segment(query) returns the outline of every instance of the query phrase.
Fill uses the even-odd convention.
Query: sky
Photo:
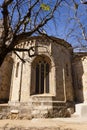
[[[3,2],[3,0],[0,0],[0,4],[4,3]]]
[[[57,17],[56,21],[57,23],[56,28],[56,32],[54,26],[54,24],[53,26],[51,22],[49,22],[49,25],[51,25],[50,27],[52,31],[50,32],[49,33],[57,37],[59,37],[66,40],[70,43],[71,43],[73,47],[79,46],[80,47],[82,45],[87,45],[87,42],[82,35],[82,28],[81,30],[79,23],[78,25],[78,20],[73,19],[75,20],[71,19],[74,18],[75,12],[74,6],[68,7],[65,4],[65,6],[61,8],[60,12],[60,16],[57,16],[58,15],[56,12],[56,17]],[[82,25],[85,31],[86,36],[87,34],[87,5],[82,4],[80,1],[81,0],[76,0],[76,2],[79,6],[77,11],[78,13],[78,18]],[[73,30],[71,34],[69,35],[68,35],[71,30]]]
[[[65,40],[70,43],[73,47],[73,49],[74,47],[76,52],[77,51],[79,50],[76,50],[76,47],[83,51],[84,48],[82,47],[86,46],[87,48],[87,38],[85,41],[83,35],[82,36],[83,30],[84,28],[84,30],[86,38],[87,36],[87,6],[86,4],[82,4],[80,0],[75,0],[77,5],[78,5],[78,9],[75,9],[75,8],[71,1],[69,1],[69,2],[71,6],[68,6],[68,5],[64,3],[61,7],[60,11],[60,15],[59,12],[56,12],[55,16],[56,18],[55,17],[56,21],[56,25],[54,25],[54,22],[50,21],[49,20],[48,27],[50,27],[49,29],[47,28],[48,29],[45,28],[48,34],[54,36],[58,37]],[[75,14],[76,10],[77,12],[78,19],[75,18]],[[87,51],[87,49],[84,50]]]
[[[71,44],[72,44],[73,47],[77,46],[86,45],[87,43],[86,39],[85,41],[82,35],[82,31],[79,24],[78,25],[78,20],[73,19],[75,15],[75,10],[77,11],[78,15],[78,17],[85,31],[86,36],[87,34],[87,5],[83,4],[82,4],[80,0],[75,0],[76,4],[79,5],[77,9],[75,9],[75,5],[73,5],[71,1],[73,0],[66,0],[70,5],[70,6],[67,4],[65,3],[64,2],[55,14],[55,19],[48,22],[47,26],[44,27],[45,30],[47,34],[53,36],[58,37],[67,41]],[[2,4],[3,0],[0,0],[0,5]],[[0,13],[0,19],[1,17],[1,11]],[[57,24],[54,24],[55,23]]]

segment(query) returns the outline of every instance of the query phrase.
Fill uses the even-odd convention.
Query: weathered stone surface
[[[32,37],[20,42],[20,44],[16,47],[22,48],[26,48],[35,47],[35,56],[31,58],[28,52],[22,52],[18,53],[20,57],[26,60],[26,61],[27,62],[23,63],[21,61],[16,55],[12,54],[12,58],[8,56],[0,69],[0,102],[8,102],[9,99],[9,105],[10,107],[9,111],[13,119],[14,118],[19,118],[23,119],[25,118],[30,119],[33,117],[49,117],[49,113],[50,113],[50,117],[56,115],[54,116],[60,117],[71,116],[68,114],[73,113],[74,105],[73,103],[69,104],[69,102],[87,102],[87,55],[86,53],[78,55],[74,57],[73,57],[71,45],[66,42],[63,40],[51,37],[50,38],[39,36],[35,37]],[[49,86],[49,93],[46,93],[46,81],[45,70],[44,73],[44,92],[42,93],[36,93],[36,75],[35,77],[36,71],[36,63],[38,63],[38,61],[44,61],[44,62],[49,64],[49,82],[47,86]],[[15,111],[17,108],[18,113],[11,112],[14,107],[15,107]],[[34,55],[34,53],[31,49],[30,53]],[[42,81],[38,81],[40,85],[40,83]],[[63,104],[67,104],[65,105],[63,107]],[[5,118],[4,116],[5,114],[4,113],[3,118]],[[54,108],[58,108],[54,110]],[[40,92],[40,87],[39,90]]]
[[[20,112],[18,110],[14,109],[10,111],[12,112],[10,113],[14,114],[18,114]]]
[[[6,57],[4,62],[0,68],[0,103],[3,103],[8,102],[10,93],[10,89],[11,79],[13,64],[13,60],[11,56],[10,55]]]
[[[77,103],[87,102],[87,54],[85,53],[81,54],[77,54],[74,59],[73,62],[72,66],[73,64],[73,74],[74,88],[75,99]]]
[[[10,115],[7,117],[12,118],[21,118],[42,117],[49,117],[49,111],[51,111],[50,116],[54,113],[55,113],[53,109],[54,105],[53,102],[57,102],[66,103],[68,99],[68,101],[73,101],[73,90],[72,85],[71,66],[71,51],[67,48],[72,46],[60,39],[54,38],[53,37],[49,38],[39,36],[37,37],[33,37],[29,39],[25,39],[17,46],[20,48],[28,48],[34,46],[36,47],[35,52],[37,55],[34,57],[29,57],[27,52],[21,52],[17,54],[19,54],[21,58],[27,59],[25,63],[23,64],[19,58],[13,54],[12,55],[13,59],[7,57],[1,68],[0,73],[2,79],[0,83],[1,83],[1,88],[0,99],[9,100],[10,110],[9,108]],[[35,66],[36,62],[42,58],[48,63],[49,63],[50,68],[49,75],[49,93],[45,93],[45,84],[44,87],[44,93],[38,94],[36,94],[35,89],[36,84],[35,73]],[[60,111],[58,106],[58,109],[55,111],[59,113],[54,115],[60,116],[66,115],[65,112],[62,113],[61,111],[66,111],[68,110],[62,110]],[[33,54],[33,50],[29,53]],[[44,77],[44,79],[44,85],[46,82]],[[10,84],[10,78],[11,80],[11,87]],[[14,59],[14,65],[13,62]],[[12,69],[13,66],[13,71]]]
[[[28,41],[28,39],[21,43],[19,47],[22,48],[28,48],[34,46],[38,46],[36,51],[37,55],[44,56],[51,65],[50,76],[50,95],[47,96],[49,97],[54,96],[56,101],[73,100],[72,87],[71,67],[71,54],[67,48],[68,47],[63,46],[59,39],[56,39],[53,41],[50,39],[48,39],[40,37],[32,37],[32,41],[30,38]],[[27,62],[25,64],[21,63],[20,59],[16,57],[12,56],[14,57],[14,70],[11,87],[11,96],[10,100],[16,102],[20,100],[22,102],[28,102],[30,98],[31,100],[31,95],[35,95],[32,93],[35,93],[35,75],[33,75],[33,62],[37,59],[41,57],[37,56],[36,56],[32,58],[29,57],[27,52],[21,52],[23,53],[19,53],[20,57],[24,56],[22,57],[30,62],[25,61]],[[58,40],[58,43],[56,43],[57,41]],[[68,45],[67,42],[66,45]],[[24,45],[24,46],[22,45],[23,43]],[[45,95],[42,96],[45,97]],[[68,68],[65,67],[67,66]],[[66,72],[67,70],[68,72]],[[18,72],[18,76],[17,74]],[[68,75],[66,74],[68,73]],[[62,78],[59,78],[60,77]]]

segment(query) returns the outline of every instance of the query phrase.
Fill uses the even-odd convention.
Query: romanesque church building
[[[30,49],[32,50],[28,51],[17,52],[18,55],[15,55],[14,52],[13,52],[7,56],[5,60],[0,69],[0,107],[2,107],[2,104],[7,104],[6,108],[3,107],[3,109],[7,109],[7,114],[8,112],[10,116],[16,115],[14,116],[18,118],[22,118],[41,117],[68,117],[75,113],[80,116],[87,116],[87,104],[86,106],[87,98],[87,54],[86,52],[74,53],[71,45],[65,41],[61,39],[53,37],[39,36],[33,36],[21,41],[20,39],[20,43],[15,47],[18,48],[27,49],[32,48]]]

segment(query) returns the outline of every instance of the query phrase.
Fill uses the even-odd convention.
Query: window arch
[[[39,56],[41,57],[37,57],[34,61],[33,66],[34,72],[33,70],[34,74],[35,82],[34,80],[35,84],[34,82],[34,89],[35,87],[34,91],[36,91],[33,93],[38,94],[50,93],[50,87],[49,89],[50,85],[49,87],[50,73],[50,59],[49,58],[44,56]]]

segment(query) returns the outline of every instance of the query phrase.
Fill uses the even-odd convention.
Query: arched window
[[[35,86],[35,90],[36,94],[49,93],[49,71],[50,67],[49,63],[48,63],[44,60],[40,60],[36,63],[35,70],[35,75],[36,73],[35,78],[36,83]]]
[[[50,93],[50,80],[51,74],[50,76],[51,72],[51,62],[50,58],[46,57],[48,56],[40,55],[42,56],[37,56],[32,63],[32,70],[31,83],[31,87],[30,91],[31,95],[36,94],[45,94],[46,92],[46,94]]]

